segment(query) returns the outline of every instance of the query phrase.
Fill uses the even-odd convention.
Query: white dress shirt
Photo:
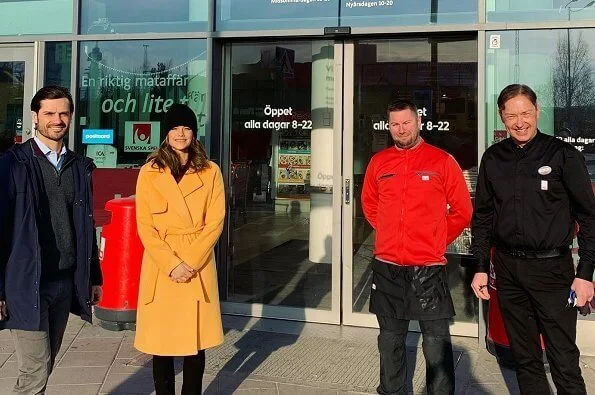
[[[66,148],[64,144],[62,144],[62,148],[60,152],[56,152],[51,149],[45,144],[36,136],[34,136],[34,140],[38,146],[45,156],[55,168],[59,171],[63,163],[66,152]]]

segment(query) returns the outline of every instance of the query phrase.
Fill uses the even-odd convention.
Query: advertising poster
[[[132,138],[132,127],[130,122],[149,122],[159,120],[174,102],[187,105],[196,113],[198,125],[198,136],[205,136],[207,92],[205,51],[200,48],[205,44],[198,40],[165,40],[157,42],[134,42],[122,41],[106,43],[86,43],[81,46],[81,58],[79,87],[86,111],[80,114],[80,125],[90,129],[111,129],[115,131],[114,141],[121,143],[124,124],[128,125],[127,134],[127,148],[119,146],[120,152],[146,152],[152,150],[145,145],[137,143],[137,138],[149,137],[145,127],[135,128],[139,134]],[[138,61],[143,62],[139,68]],[[151,142],[150,146],[157,146]]]
[[[311,153],[310,148],[310,140],[309,136],[305,135],[300,136],[301,138],[291,136],[291,134],[287,133],[280,140],[280,144],[278,152],[278,184],[305,184],[310,178]]]
[[[105,144],[95,144],[91,145],[88,145],[86,151],[86,156],[92,159],[95,165],[99,168],[115,168],[117,163],[117,150],[114,146]]]
[[[273,178],[276,184],[276,198],[307,198],[310,181],[311,165],[311,135],[313,124],[308,112],[297,110],[290,106],[285,108],[277,108],[267,104],[262,111],[265,118],[258,118],[247,119],[243,124],[244,129],[256,132],[264,130],[278,135],[278,147],[275,151],[273,171]]]
[[[161,142],[160,139],[160,122],[127,121],[125,124],[124,147],[124,152],[151,152],[157,149]]]

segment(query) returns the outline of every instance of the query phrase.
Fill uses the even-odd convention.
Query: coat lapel
[[[156,188],[166,199],[171,206],[173,211],[174,211],[187,223],[192,224],[191,216],[181,190],[171,174],[169,168],[165,171],[160,172],[153,181]]]
[[[187,174],[183,177],[178,185],[181,192],[184,198],[203,186],[203,181],[198,173],[185,173]]]

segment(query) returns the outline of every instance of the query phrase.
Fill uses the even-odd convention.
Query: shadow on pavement
[[[233,340],[233,354],[222,366],[218,367],[218,372],[214,379],[205,387],[203,383],[203,393],[214,394],[233,394],[242,385],[248,377],[258,372],[259,367],[275,352],[285,347],[293,345],[298,339],[305,324],[305,308],[293,307],[293,315],[294,321],[291,326],[291,333],[277,333],[273,336],[265,331],[259,330],[259,322],[247,318],[244,323],[251,322],[251,327],[242,326],[225,329],[227,343],[230,338],[241,337]],[[299,271],[300,265],[296,264],[291,264],[286,267],[297,269],[291,273],[284,272],[284,276],[289,276],[290,282],[296,284],[289,293],[282,283],[279,287],[267,287],[262,298],[275,301],[275,306],[262,304],[262,313],[263,317],[274,317],[279,306],[316,306],[330,291],[330,287],[322,293],[320,289],[312,288],[311,279],[321,275],[318,265],[312,265],[307,271]],[[152,381],[151,356],[141,354],[136,360],[135,366],[143,366],[140,370],[109,392],[116,394],[141,394],[152,393]],[[182,358],[175,358],[176,375],[182,371]],[[182,383],[177,381],[176,385],[178,394]],[[207,349],[207,372],[209,369],[209,353]],[[270,257],[265,257],[264,263],[270,262]],[[292,259],[292,255],[287,255],[287,259]],[[307,242],[305,242],[306,252],[307,258]]]

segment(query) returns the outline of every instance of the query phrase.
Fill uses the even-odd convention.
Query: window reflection
[[[232,44],[231,49],[231,77],[230,108],[231,134],[229,150],[231,158],[231,197],[230,201],[231,255],[228,262],[229,274],[229,294],[228,301],[269,305],[330,310],[332,299],[331,291],[332,267],[331,245],[332,227],[332,151],[334,79],[334,64],[333,43],[329,41],[283,42],[256,44]]]
[[[504,126],[497,111],[497,105],[495,101],[500,90],[510,83],[523,83],[529,85],[537,92],[540,109],[539,128],[544,133],[554,135],[569,142],[586,155],[588,161],[595,152],[595,115],[595,49],[592,44],[595,40],[595,29],[554,30],[490,32],[487,36],[487,99],[487,140],[488,146],[506,137]],[[499,37],[500,45],[497,49],[490,44],[489,37]],[[535,45],[535,40],[539,40],[540,45]],[[534,64],[539,64],[540,68],[535,68]]]
[[[562,21],[595,19],[595,5],[593,1],[587,0],[554,0],[545,2],[541,0],[529,0],[512,2],[508,2],[493,0],[486,0],[487,21],[492,22],[509,22],[532,21]]]
[[[487,145],[493,144],[507,137],[505,128],[498,114],[496,100],[499,92],[510,83],[520,83],[528,85],[536,92],[540,111],[538,126],[541,132],[555,136],[575,146],[584,156],[594,190],[595,190],[595,46],[595,29],[560,29],[556,30],[497,31],[488,33],[486,38],[487,70],[486,80],[487,116]],[[578,264],[577,246],[576,237],[573,242],[573,257]],[[496,47],[489,38],[498,37],[500,45]],[[585,2],[576,1],[572,7],[578,7]]]
[[[47,42],[45,46],[45,71],[44,76],[46,85],[57,85],[70,88],[71,79],[72,42]]]
[[[338,20],[339,0],[321,0],[299,1],[277,0],[216,0],[216,31],[235,30],[259,30],[282,29],[301,29],[322,28],[326,26],[338,26]]]
[[[15,143],[22,141],[24,123],[23,104],[24,88],[25,84],[26,70],[24,61],[18,61],[4,62],[0,61],[0,92],[4,92],[0,100],[0,156]]]
[[[73,8],[74,2],[71,0],[10,0],[6,1],[0,1],[0,14],[2,23],[0,23],[0,36],[5,35],[14,36],[30,34],[71,34],[73,31]]]
[[[138,169],[145,161],[147,157],[160,143],[160,120],[171,104],[175,102],[187,104],[195,111],[199,122],[199,137],[204,141],[206,119],[205,108],[208,95],[206,79],[206,40],[147,40],[133,41],[81,42],[79,50],[78,97],[75,114],[76,118],[74,133],[76,151],[82,153],[93,159],[98,168],[94,173],[95,197],[94,202],[96,223],[100,225],[109,218],[103,209],[105,202],[117,195],[128,196],[134,194]]]
[[[427,0],[411,1],[385,0],[369,1],[341,0],[341,26],[384,26],[407,25],[444,24],[453,23],[473,23],[477,21],[477,0]]]
[[[390,101],[400,98],[412,99],[419,108],[422,120],[421,135],[426,141],[451,153],[462,168],[470,193],[474,194],[477,172],[477,41],[473,38],[428,38],[417,39],[364,41],[356,44],[355,60],[354,153],[353,163],[354,179],[353,258],[353,311],[367,313],[371,278],[370,262],[372,258],[375,234],[365,219],[359,201],[366,167],[372,155],[386,148],[392,144],[386,119],[386,106]],[[477,322],[477,302],[471,291],[470,285],[474,264],[470,251],[470,232],[467,228],[447,249],[449,283],[457,314],[456,321],[467,322]]]
[[[207,31],[208,0],[153,0],[149,1],[137,0],[91,0],[81,2],[81,34],[103,34],[126,33]]]

